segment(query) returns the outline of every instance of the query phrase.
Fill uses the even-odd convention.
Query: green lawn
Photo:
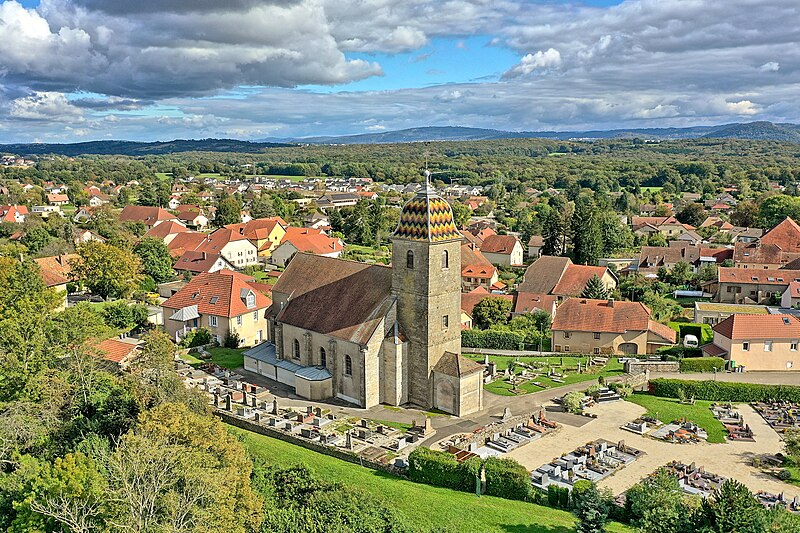
[[[623,364],[619,362],[618,358],[612,358],[602,371],[594,373],[587,373],[579,374],[575,373],[578,362],[586,363],[586,357],[564,356],[545,356],[541,357],[523,357],[517,358],[522,362],[546,362],[560,369],[566,369],[568,374],[563,380],[563,384],[546,377],[540,377],[535,380],[547,387],[540,387],[529,382],[519,385],[516,393],[511,391],[511,385],[500,379],[484,386],[485,391],[504,396],[512,396],[529,393],[576,383],[595,381],[601,376],[608,378],[623,374]],[[496,362],[499,370],[504,370],[507,366],[509,361],[514,361],[515,357],[501,356],[490,356],[490,361]],[[464,355],[482,363],[484,356],[476,354],[466,354]],[[520,373],[521,368],[515,372]]]
[[[337,481],[360,488],[386,500],[418,531],[441,530],[445,531],[563,533],[574,531],[574,517],[567,512],[527,503],[485,496],[480,497],[466,493],[414,483],[383,472],[375,471],[308,450],[286,442],[230,427],[230,431],[240,437],[249,451],[266,459],[268,463],[284,466],[304,463],[324,479]],[[611,522],[606,530],[613,533],[633,531],[623,525]]]
[[[646,187],[641,187],[642,192],[659,192],[664,188],[661,186],[650,186]]]
[[[232,369],[238,368],[243,366],[243,354],[244,349],[235,349],[216,347],[208,350],[211,355],[210,361],[222,367]]]
[[[706,430],[709,443],[720,443],[725,442],[726,432],[723,425],[713,415],[709,408],[713,402],[709,401],[697,400],[694,405],[680,404],[677,399],[657,397],[644,393],[635,393],[625,400],[638,404],[647,409],[647,414],[656,418],[665,423],[671,422],[679,418],[686,418]]]
[[[190,354],[180,355],[180,358],[188,364],[196,367],[197,366],[201,365],[204,361],[198,358],[194,354],[188,353]]]

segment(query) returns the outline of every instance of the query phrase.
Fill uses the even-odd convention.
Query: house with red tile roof
[[[242,235],[252,242],[258,249],[258,255],[261,257],[269,257],[274,249],[281,243],[289,226],[282,218],[277,216],[264,218],[252,219],[247,222],[228,225],[225,227]]]
[[[266,313],[272,303],[270,299],[253,286],[254,278],[229,270],[221,270],[216,272],[204,272],[196,276],[183,288],[162,303],[165,328],[172,338],[177,342],[190,331],[202,327],[207,328],[218,342],[222,343],[229,332],[239,335],[242,345],[252,346],[266,340],[268,324]]]
[[[493,294],[489,292],[482,287],[479,287],[467,293],[461,293],[461,310],[463,315],[464,313],[471,323],[474,308],[479,302],[488,297],[504,299],[513,303],[514,299],[513,295],[503,294]],[[465,323],[464,317],[462,317],[462,324]]]
[[[140,351],[140,342],[129,339],[125,340],[114,338],[110,338],[93,344],[92,348],[103,358],[104,362],[120,370],[124,370],[128,368],[132,362],[136,359]]]
[[[483,240],[480,249],[481,253],[493,264],[508,266],[515,266],[522,265],[524,260],[524,250],[518,238],[512,235],[495,235],[487,235]]]
[[[487,259],[483,255],[479,249],[473,244],[461,244],[461,283],[463,292],[469,292],[478,287],[482,287],[489,293],[499,280],[497,268]]]
[[[542,256],[527,268],[522,283],[517,287],[518,292],[524,292],[543,295],[555,295],[561,301],[568,297],[575,296],[580,296],[589,280],[595,275],[600,278],[607,290],[612,291],[616,288],[618,281],[616,276],[606,267],[579,265],[574,264],[569,258],[553,256]]]
[[[677,237],[687,229],[695,229],[690,226],[685,225],[681,223],[673,216],[660,217],[654,216],[645,216],[641,217],[632,217],[631,222],[632,229],[635,234],[648,236],[654,233],[661,233],[667,238]]]
[[[71,262],[79,258],[78,254],[63,254],[65,255],[51,256],[34,259],[39,268],[40,275],[46,286],[53,289],[63,296],[63,300],[59,308],[65,308],[67,303],[67,285],[72,279],[72,271]]]
[[[527,292],[517,292],[514,307],[513,315],[517,315],[527,313],[533,313],[539,311],[547,312],[551,317],[555,316],[558,300],[557,296],[551,295],[546,295]]]
[[[0,205],[0,222],[23,223],[29,214],[29,211],[27,207],[23,205]]]
[[[216,272],[225,269],[233,270],[236,268],[219,253],[210,254],[202,251],[185,251],[178,259],[172,267],[180,273],[190,273],[195,275],[204,272]]]
[[[176,217],[164,209],[159,207],[141,206],[128,205],[123,208],[119,218],[120,222],[142,222],[148,230],[161,223],[167,221],[175,221]]]
[[[165,244],[169,245],[178,234],[192,232],[186,226],[175,220],[171,220],[169,221],[163,222],[153,227],[144,234],[144,237],[151,237],[163,240]]]
[[[173,257],[181,257],[186,251],[204,252],[210,255],[219,254],[229,263],[238,269],[251,265],[258,264],[257,249],[254,244],[241,234],[224,226],[211,234],[192,232],[185,232],[177,234],[167,245]]]
[[[279,245],[274,250],[270,256],[269,262],[274,265],[281,266],[286,266],[296,253],[303,252],[327,257],[338,258],[344,249],[344,243],[341,239],[329,237],[321,230],[316,230],[309,228],[288,227]]]
[[[209,225],[209,219],[206,217],[202,208],[195,206],[181,205],[176,210],[176,216],[179,221],[188,227],[197,230],[204,230]]]
[[[781,296],[781,307],[786,308],[795,308],[800,307],[800,281],[791,281]]]
[[[792,315],[778,314],[734,314],[712,327],[713,335],[713,342],[702,347],[704,355],[722,357],[735,367],[742,367],[750,371],[800,371],[800,356],[797,348],[800,341],[800,319]]]
[[[800,258],[800,227],[792,218],[788,217],[754,242],[735,242],[734,261],[735,266],[743,268],[780,268]]]
[[[49,205],[60,206],[69,204],[69,197],[65,194],[60,194],[52,193],[47,195],[47,201]]]
[[[713,301],[723,303],[748,304],[768,304],[772,303],[773,296],[779,299],[792,281],[800,281],[800,270],[780,269],[760,269],[729,267],[719,267],[716,287],[709,286],[710,290],[716,293]]]
[[[569,298],[559,306],[552,324],[552,346],[554,351],[585,354],[624,355],[650,354],[655,353],[658,348],[675,344],[677,340],[677,332],[670,328],[651,319],[650,308],[639,302],[631,302],[610,300],[599,300],[580,298]]]

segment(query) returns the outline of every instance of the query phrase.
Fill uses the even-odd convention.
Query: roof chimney
[[[607,303],[608,307],[614,308],[615,301],[613,298],[609,298]]]

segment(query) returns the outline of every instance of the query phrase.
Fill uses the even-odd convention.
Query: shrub
[[[702,351],[698,348],[690,348],[677,345],[675,346],[659,348],[656,352],[657,354],[670,360],[679,360],[683,358],[696,358],[702,356]]]
[[[747,402],[770,401],[776,399],[793,402],[800,402],[800,386],[745,383],[714,381],[697,381],[660,378],[650,381],[650,392],[655,395],[665,397],[678,398],[681,390],[685,396],[703,400],[733,402]]]
[[[526,500],[530,498],[531,486],[530,478],[527,470],[515,460],[508,458],[489,457],[484,464],[486,480],[486,494],[514,500]]]
[[[720,370],[724,369],[725,365],[725,360],[718,357],[701,357],[697,358],[680,359],[680,372],[710,372],[715,369]]]
[[[782,481],[786,481],[790,480],[792,476],[790,471],[786,469],[782,469],[777,472],[776,477]]]
[[[633,389],[629,384],[616,382],[609,384],[609,388],[617,393],[620,397],[625,398],[629,396],[633,393]]]
[[[475,486],[474,475],[471,471],[471,465],[459,464],[451,454],[422,447],[417,447],[409,456],[409,477],[412,481],[468,492],[473,492]]]
[[[563,397],[562,401],[562,405],[565,411],[572,413],[580,413],[582,410],[582,402],[584,395],[582,392],[577,391],[573,391],[568,393]]]
[[[191,348],[199,346],[204,346],[209,344],[213,341],[209,330],[205,328],[200,328],[190,332],[181,340],[180,346],[186,348]]]
[[[124,299],[107,304],[102,308],[101,313],[103,320],[108,326],[113,328],[127,331],[137,327],[141,327],[147,323],[148,311],[147,307],[141,304],[137,304],[129,305]]]
[[[475,348],[504,349],[517,350],[521,349],[525,341],[525,335],[517,332],[493,329],[483,331],[473,329],[471,330],[463,330],[461,344],[465,347]]]
[[[241,342],[241,339],[238,333],[233,332],[229,331],[226,335],[223,342],[223,346],[226,348],[238,348]]]

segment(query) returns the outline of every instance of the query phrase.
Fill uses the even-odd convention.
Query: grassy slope
[[[218,347],[207,350],[211,355],[211,362],[213,362],[220,366],[231,369],[239,368],[243,366],[243,349],[234,349]]]
[[[726,432],[723,425],[715,418],[709,408],[712,402],[708,401],[697,400],[694,405],[683,405],[676,399],[658,397],[642,393],[636,393],[626,399],[646,408],[649,415],[657,418],[664,423],[668,423],[679,418],[685,418],[695,423],[707,431],[709,443],[720,443],[725,442]]]
[[[270,463],[285,466],[304,463],[324,478],[359,487],[387,500],[419,531],[438,529],[449,531],[557,533],[574,531],[574,518],[570,513],[522,502],[506,500],[487,496],[479,497],[470,494],[415,483],[313,452],[292,444],[231,427],[230,431],[242,437],[245,446],[252,452],[266,458]],[[620,524],[614,523],[608,526],[608,532],[626,532],[632,530]]]

